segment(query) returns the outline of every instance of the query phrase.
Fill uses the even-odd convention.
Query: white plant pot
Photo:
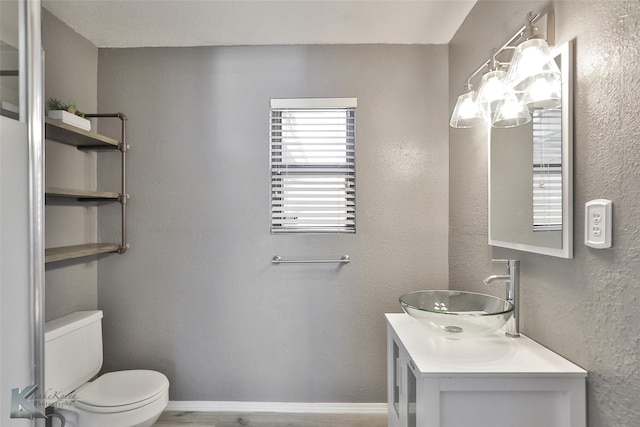
[[[50,110],[48,114],[49,118],[60,120],[64,123],[75,126],[87,131],[91,131],[91,123],[89,120],[63,110]]]

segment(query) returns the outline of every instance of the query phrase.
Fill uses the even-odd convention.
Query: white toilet
[[[169,382],[165,375],[152,370],[132,370],[107,373],[90,382],[101,369],[103,360],[101,320],[103,316],[102,310],[76,312],[48,322],[45,328],[45,394],[48,406],[54,405],[54,412],[63,416],[66,420],[65,427],[148,427],[153,425],[167,405]],[[60,425],[54,417],[53,426]]]

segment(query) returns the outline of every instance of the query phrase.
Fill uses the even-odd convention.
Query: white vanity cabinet
[[[586,371],[525,336],[510,338],[499,332],[491,336],[477,339],[455,340],[434,336],[404,313],[386,314],[388,329],[388,395],[389,427],[586,427]]]

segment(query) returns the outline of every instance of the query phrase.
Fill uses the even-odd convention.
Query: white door
[[[21,401],[14,396],[12,405],[12,390],[17,389],[25,399],[24,390],[35,384],[39,367],[34,366],[35,355],[43,354],[37,342],[35,332],[41,334],[34,322],[34,314],[42,314],[34,310],[34,282],[31,278],[34,274],[31,251],[33,247],[30,232],[33,216],[30,209],[29,194],[33,182],[30,178],[30,141],[34,123],[41,128],[42,117],[37,114],[34,120],[32,99],[42,98],[41,62],[34,69],[28,62],[29,49],[40,49],[40,25],[39,2],[19,0],[0,0],[0,99],[1,103],[0,124],[0,427],[29,426],[35,423],[27,418],[12,418],[12,412]],[[38,398],[39,389],[28,397],[28,403]],[[27,72],[29,65],[31,77]],[[37,84],[28,83],[39,80]],[[36,140],[42,140],[36,134]]]

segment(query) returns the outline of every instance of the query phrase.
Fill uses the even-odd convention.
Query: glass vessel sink
[[[482,337],[491,334],[503,326],[511,316],[514,310],[513,304],[503,299],[488,295],[470,292],[445,290],[424,290],[405,294],[400,297],[400,303],[404,311],[415,320],[426,327],[433,333],[452,339],[461,339]]]

